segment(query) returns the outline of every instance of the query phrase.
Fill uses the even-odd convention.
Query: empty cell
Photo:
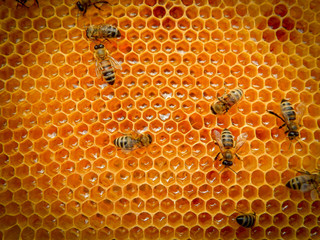
[[[241,65],[245,65],[244,66],[250,63],[250,59],[249,55],[245,53],[240,53],[242,54],[238,55],[238,61]]]

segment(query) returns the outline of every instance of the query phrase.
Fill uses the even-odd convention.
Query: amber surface
[[[320,0],[315,0],[124,0],[108,0],[109,4],[99,4],[100,10],[90,5],[85,16],[80,13],[73,0],[39,0],[39,7],[31,0],[26,1],[26,7],[20,6],[13,0],[3,0],[0,6],[0,239],[182,239],[320,239],[319,215],[320,201],[311,199],[311,194],[288,190],[284,185],[300,169],[311,171],[320,167],[320,106],[319,82],[320,78]],[[85,27],[90,24],[111,23],[121,31],[121,38],[104,43],[112,56],[122,64],[122,70],[116,72],[116,83],[110,87],[95,75],[94,43],[85,38]],[[244,132],[248,133],[248,139],[239,153],[242,161],[236,160],[232,167],[237,174],[229,170],[219,173],[223,166],[213,160],[219,150],[212,138],[212,129],[229,128],[235,137]],[[284,97],[294,106],[303,101],[307,106],[307,111],[302,121],[300,144],[289,142],[283,130],[278,128],[282,123],[265,110],[280,112],[279,104]],[[131,131],[148,129],[154,142],[146,149],[140,149],[129,154],[115,148],[113,141],[119,134]],[[241,88],[244,92],[243,99],[224,116],[216,116],[211,113],[210,106],[225,89]],[[256,225],[251,229],[242,228],[235,222],[236,210],[257,213]]]

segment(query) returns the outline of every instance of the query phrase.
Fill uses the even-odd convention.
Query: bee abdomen
[[[225,148],[232,148],[234,144],[233,139],[233,137],[231,133],[228,129],[224,129],[222,132],[221,137],[222,143]]]
[[[300,190],[302,185],[303,184],[304,184],[308,182],[309,182],[309,178],[305,176],[302,175],[302,176],[295,177],[291,179],[287,182],[286,187],[291,188],[289,189]]]
[[[286,100],[283,99],[281,102],[281,110],[283,115],[286,115],[289,120],[294,120],[296,119],[296,115],[294,110],[291,104],[291,103]]]
[[[121,137],[120,137],[114,140],[114,145],[121,148],[125,149],[129,149],[133,147],[131,146],[130,142],[131,142],[129,138],[127,136],[123,136]]]
[[[115,81],[115,74],[114,70],[111,65],[112,64],[110,64],[106,62],[104,62],[105,65],[101,68],[103,68],[102,71],[103,78],[108,84],[113,85]]]
[[[250,228],[254,226],[255,222],[255,215],[253,214],[249,214],[247,215],[240,215],[236,217],[236,220],[238,224],[246,228]]]

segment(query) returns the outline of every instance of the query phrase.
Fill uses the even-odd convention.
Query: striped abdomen
[[[297,190],[301,190],[303,185],[303,192],[306,192],[312,190],[314,187],[314,181],[313,175],[300,175],[302,176],[298,176],[291,179],[287,182],[286,186],[291,189]]]
[[[135,140],[128,136],[121,136],[123,137],[116,138],[114,141],[114,145],[123,149],[130,149],[134,148],[135,143],[136,145],[136,140]]]
[[[105,60],[101,62],[101,70],[103,78],[108,84],[113,85],[115,81],[115,73],[113,68],[110,62],[111,61]]]
[[[245,215],[240,215],[236,217],[236,220],[238,224],[246,228],[250,228],[254,226],[256,217],[255,214],[249,214]]]
[[[281,112],[283,116],[284,116],[286,120],[287,119],[292,121],[296,119],[296,114],[290,102],[284,99],[281,102],[280,106],[281,108]]]
[[[233,147],[234,145],[233,137],[231,132],[227,129],[224,129],[222,132],[221,136],[222,146],[223,144],[224,148],[229,149]]]

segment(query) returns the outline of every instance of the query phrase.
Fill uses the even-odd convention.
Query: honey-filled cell
[[[319,152],[319,98],[317,82],[320,76],[319,65],[319,9],[317,1],[245,1],[221,0],[217,1],[191,0],[160,2],[153,0],[120,0],[118,5],[88,1],[23,1],[6,1],[0,8],[0,50],[2,54],[0,58],[0,133],[1,199],[0,214],[4,223],[0,235],[3,239],[174,239],[309,239],[317,239],[320,231],[318,226],[319,204],[313,193],[289,189],[285,184],[303,171],[315,172]],[[212,134],[215,128],[232,128],[235,147],[239,133],[247,133],[246,142],[237,153],[230,166],[223,160],[214,159],[221,150]],[[299,119],[296,105],[303,101],[307,110],[302,118],[298,140],[288,140],[287,126],[280,128],[281,120],[266,111],[272,110],[281,117],[280,104],[283,98],[290,101]],[[215,116],[210,109],[226,89],[242,88],[244,97],[224,114]],[[121,36],[90,40],[86,28],[109,23],[112,34],[118,29]],[[256,224],[251,230],[236,224],[234,209],[245,213],[256,212]],[[94,46],[102,43],[106,50],[105,57],[111,64],[107,73],[99,77],[96,70],[100,65]],[[114,140],[121,136],[124,142],[137,141],[132,150],[115,147]],[[141,147],[139,135],[149,133],[151,145]],[[106,75],[114,72],[115,84],[106,83]]]

